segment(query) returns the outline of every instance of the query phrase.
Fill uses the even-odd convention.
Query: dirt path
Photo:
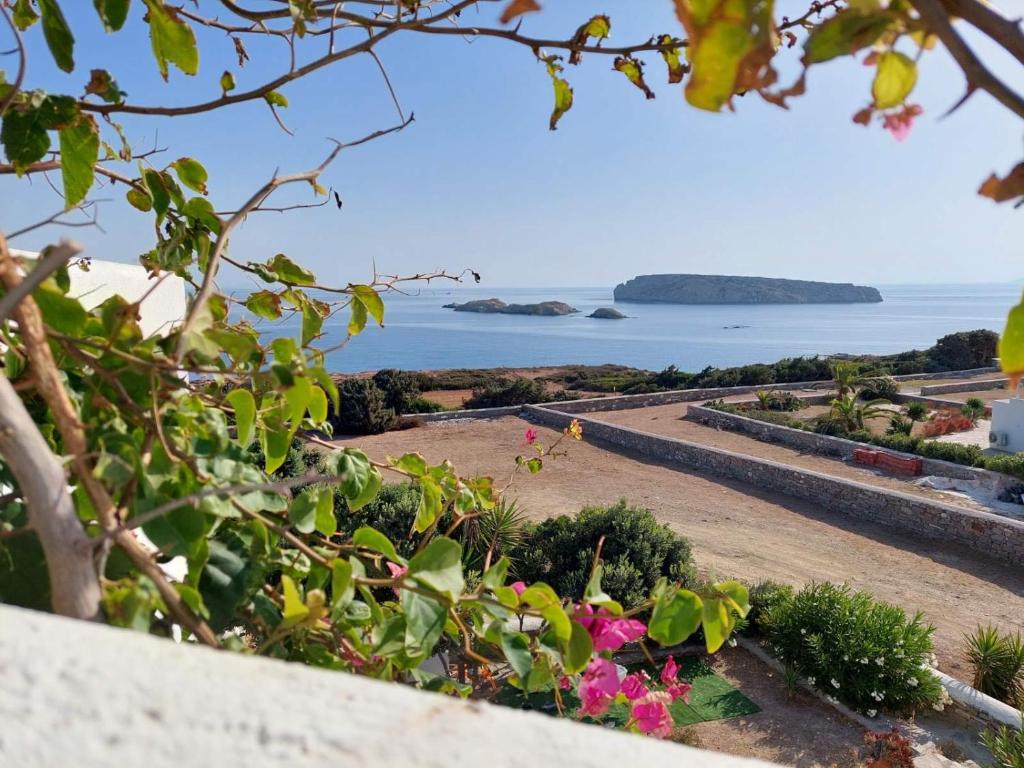
[[[700,424],[682,418],[687,409],[686,404],[673,404],[628,410],[588,413],[589,418],[628,427],[642,431],[676,438],[791,465],[892,490],[896,490],[982,511],[990,511],[987,507],[960,494],[951,494],[917,486],[912,481],[829,457],[806,453],[784,446],[758,440],[749,436]]]
[[[550,461],[540,475],[518,475],[510,492],[535,519],[574,513],[587,504],[610,504],[621,498],[651,509],[662,520],[692,541],[698,566],[721,577],[735,577],[754,582],[768,577],[800,585],[812,580],[846,581],[912,611],[920,609],[937,626],[936,649],[943,669],[965,680],[970,676],[961,654],[961,635],[980,624],[993,623],[1005,630],[1024,630],[1024,573],[990,561],[962,547],[932,542],[849,518],[838,512],[742,484],[677,470],[646,460],[610,452],[585,442],[569,445],[569,455]],[[524,450],[525,421],[509,416],[504,419],[448,422],[347,441],[379,457],[417,450],[433,463],[449,458],[463,474],[492,474],[499,486],[507,481],[516,455]],[[552,443],[558,433],[538,427],[541,442]]]

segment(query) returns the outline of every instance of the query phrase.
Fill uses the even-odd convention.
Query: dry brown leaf
[[[511,0],[500,15],[500,23],[507,24],[516,18],[526,13],[533,12],[541,10],[541,6],[534,0]]]

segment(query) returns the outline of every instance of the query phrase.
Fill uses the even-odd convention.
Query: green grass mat
[[[680,663],[679,679],[692,683],[688,704],[679,698],[669,706],[673,718],[678,725],[686,725],[752,714],[761,711],[759,707],[715,672],[703,660],[685,656]],[[496,698],[497,703],[509,706],[552,713],[557,712],[553,694],[549,692],[525,694],[509,686],[503,689]],[[624,704],[612,704],[602,722],[623,725],[628,721],[628,706]],[[574,712],[580,702],[573,693],[563,692],[563,702],[569,712]],[[629,671],[645,668],[653,679],[657,680],[658,670],[638,664]]]

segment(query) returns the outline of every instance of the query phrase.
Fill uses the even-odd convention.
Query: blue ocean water
[[[947,332],[980,328],[1002,330],[1008,309],[1020,299],[1021,286],[1010,284],[878,286],[885,301],[874,304],[800,305],[730,305],[704,306],[613,303],[612,288],[531,288],[427,287],[411,295],[386,295],[385,328],[372,327],[326,358],[330,371],[353,372],[390,367],[408,369],[614,363],[659,370],[672,363],[685,371],[698,371],[707,366],[729,366],[772,361],[788,356],[839,353],[887,353],[926,348]],[[457,313],[441,305],[494,296],[508,302],[566,301],[581,311],[575,316],[543,317]],[[345,341],[347,315],[344,311],[326,323],[323,349]],[[629,316],[626,320],[588,319],[586,315],[601,306],[614,306]],[[260,326],[271,335],[298,334],[297,320]]]

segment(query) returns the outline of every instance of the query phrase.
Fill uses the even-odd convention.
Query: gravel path
[[[800,585],[812,580],[846,581],[912,611],[920,609],[937,626],[936,651],[943,669],[965,681],[971,676],[962,656],[961,634],[990,621],[1005,630],[1024,630],[1024,574],[955,545],[932,542],[848,518],[841,513],[743,484],[670,468],[650,461],[610,452],[585,442],[568,445],[569,455],[548,461],[540,475],[518,475],[509,492],[535,518],[574,513],[586,504],[610,504],[621,498],[653,510],[667,525],[692,540],[698,565],[706,572],[753,581],[770,578]],[[379,457],[417,450],[434,464],[448,457],[462,474],[491,474],[499,486],[508,481],[516,454],[527,451],[523,435],[528,423],[509,416],[501,419],[442,423],[345,441]],[[539,427],[540,442],[551,444],[558,433]]]

